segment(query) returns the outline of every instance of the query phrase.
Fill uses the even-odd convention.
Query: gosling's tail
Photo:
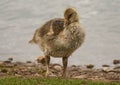
[[[34,44],[35,42],[33,39],[28,42],[30,44]]]
[[[37,29],[34,34],[32,40],[29,41],[30,44],[37,44],[37,43],[39,40],[39,29]]]

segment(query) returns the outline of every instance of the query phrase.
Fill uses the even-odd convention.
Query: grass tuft
[[[55,78],[40,78],[36,77],[30,78],[16,77],[2,77],[4,78],[0,78],[0,85],[120,85],[120,83],[116,82],[107,82],[93,81],[87,80],[73,79],[69,79]]]

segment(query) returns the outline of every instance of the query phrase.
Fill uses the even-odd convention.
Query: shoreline
[[[103,65],[102,68],[94,68],[94,65],[90,64],[85,66],[74,65],[68,66],[67,71],[67,78],[78,79],[94,80],[97,81],[95,80],[104,81],[120,81],[120,64],[119,64],[113,68],[109,68],[111,67],[108,65]],[[45,77],[46,67],[44,63],[37,63],[29,61],[25,62],[18,62],[4,61],[0,61],[0,78],[3,77],[11,76],[20,77],[38,77],[42,78]],[[48,76],[51,78],[60,78],[58,77],[62,78],[62,67],[61,65],[56,63],[57,64],[50,64],[50,68],[51,74]],[[12,58],[10,59],[9,57],[9,60],[12,60]]]

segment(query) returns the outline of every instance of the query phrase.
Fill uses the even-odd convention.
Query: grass
[[[73,79],[69,79],[55,78],[38,78],[36,77],[32,78],[28,78],[14,77],[2,77],[4,78],[0,78],[0,85],[120,85],[120,83],[116,82],[107,82],[93,81],[87,80]]]

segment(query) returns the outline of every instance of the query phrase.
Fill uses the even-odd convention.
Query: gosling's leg
[[[45,56],[46,65],[47,71],[46,72],[46,76],[48,76],[50,72],[49,69],[50,60],[50,56]]]
[[[62,58],[63,66],[63,76],[65,79],[66,75],[66,70],[68,61],[68,57],[64,57]]]

